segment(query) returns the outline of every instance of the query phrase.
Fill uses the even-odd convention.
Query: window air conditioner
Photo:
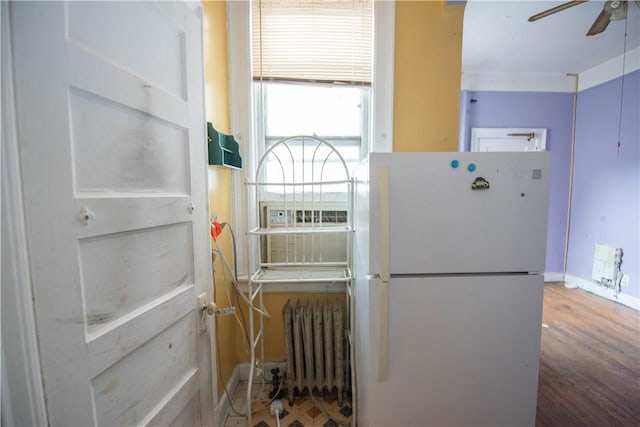
[[[267,234],[263,236],[262,243],[263,263],[280,264],[331,263],[347,263],[347,245],[348,233],[319,232],[320,233],[280,234]],[[281,202],[260,202],[261,227],[275,231],[279,228],[284,228],[337,227],[349,225],[348,211],[345,204],[337,202],[325,203],[320,207],[318,203],[311,203],[285,204]]]

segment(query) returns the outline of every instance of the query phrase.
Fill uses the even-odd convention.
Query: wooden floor
[[[567,289],[561,284],[545,285],[539,388],[536,426],[640,426],[640,312],[634,310],[577,289]]]

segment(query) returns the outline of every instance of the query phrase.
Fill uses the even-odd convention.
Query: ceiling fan
[[[628,4],[629,0],[608,0],[603,4],[603,9],[594,22],[586,35],[590,36],[598,34],[604,31],[612,20],[624,20],[627,15]],[[558,6],[554,7],[532,16],[528,20],[530,23],[556,13],[589,1],[590,0],[577,0],[564,3]],[[640,7],[640,0],[634,0],[637,6]]]

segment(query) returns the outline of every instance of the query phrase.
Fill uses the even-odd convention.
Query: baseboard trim
[[[640,298],[623,293],[619,293],[617,297],[612,289],[602,286],[591,280],[576,276],[567,273],[565,276],[565,282],[567,287],[575,288],[576,287],[584,290],[593,294],[621,304],[636,310],[640,311]]]
[[[223,426],[225,422],[231,411],[231,404],[230,399],[232,399],[241,378],[239,365],[236,365],[226,387],[231,396],[228,396],[226,392],[222,394],[222,397],[220,398],[216,413],[214,418],[218,421],[215,425]]]
[[[544,275],[544,281],[545,283],[552,282],[564,282],[565,280],[565,274],[561,272],[545,272]]]

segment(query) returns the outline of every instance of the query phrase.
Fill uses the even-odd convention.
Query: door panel
[[[108,2],[70,2],[68,6],[68,33],[69,41],[82,46],[118,65],[125,66],[135,74],[158,84],[175,95],[186,98],[186,72],[184,59],[185,53],[185,10],[178,8],[173,10],[171,15],[159,14],[156,5],[146,5],[142,2],[130,2],[116,6]]]
[[[87,334],[87,347],[91,376],[98,374],[135,349],[191,312],[195,291],[193,285],[183,285],[161,297],[96,330]]]
[[[198,295],[212,295],[206,183],[205,135],[200,10],[182,3],[116,2],[26,2],[11,4],[18,119],[30,260],[32,265],[37,325],[49,419],[52,425],[112,425],[192,423],[212,425],[214,385],[212,366],[212,341],[198,305]]]
[[[67,44],[66,48],[69,61],[75,65],[68,70],[70,84],[74,87],[114,101],[183,127],[187,127],[189,122],[187,106],[184,99],[168,92],[151,81],[103,58],[81,47],[71,44]]]
[[[168,226],[107,235],[100,237],[80,240],[79,247],[80,266],[83,273],[83,288],[87,320],[93,316],[93,321],[88,323],[88,333],[101,326],[104,322],[113,321],[183,285],[193,283],[193,241],[190,223],[180,223]]]
[[[83,221],[77,221],[73,224],[76,237],[81,238],[104,235],[109,232],[114,233],[145,228],[155,227],[187,221],[191,216],[188,212],[191,196],[184,195],[141,194],[134,198],[113,192],[107,193],[84,193],[82,198],[76,198],[76,213],[90,206],[91,227],[87,227]],[[129,215],[107,215],[113,212],[127,212]],[[154,212],[152,216],[144,214],[149,211]]]
[[[197,315],[192,312],[169,327],[91,380],[98,425],[133,425],[139,423],[167,393],[167,384],[175,385],[195,375],[197,371],[195,352],[191,351],[196,345],[196,337]]]
[[[70,95],[72,130],[72,140],[79,142],[73,145],[76,192],[116,191],[125,193],[146,192],[162,192],[188,194],[190,181],[189,170],[189,135],[185,128],[152,116],[128,106],[80,90],[72,90]]]

